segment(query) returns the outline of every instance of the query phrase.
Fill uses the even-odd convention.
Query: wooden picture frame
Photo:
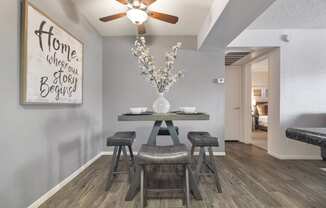
[[[58,24],[46,14],[34,6],[27,0],[23,0],[22,7],[21,51],[20,65],[21,69],[21,104],[83,104],[83,85],[84,45],[81,41]]]
[[[262,89],[260,88],[253,88],[253,96],[256,97],[262,97]]]

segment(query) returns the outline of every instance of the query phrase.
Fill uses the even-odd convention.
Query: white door
[[[239,141],[240,139],[240,124],[241,114],[240,116],[241,110],[241,67],[239,66],[228,66],[230,67],[226,67],[225,80],[225,89],[226,103],[225,110],[226,108],[225,115],[225,139],[226,141],[231,140],[235,140]]]

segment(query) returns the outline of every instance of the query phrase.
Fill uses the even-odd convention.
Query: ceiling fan
[[[137,25],[138,33],[142,34],[146,33],[144,22],[145,23],[149,17],[151,17],[168,23],[175,24],[178,22],[178,17],[176,16],[158,12],[148,10],[148,7],[153,3],[157,1],[155,0],[115,0],[122,4],[126,5],[129,9],[125,12],[119,13],[112,15],[100,18],[100,21],[105,22],[111,21],[122,17],[127,16],[129,20],[133,23]]]

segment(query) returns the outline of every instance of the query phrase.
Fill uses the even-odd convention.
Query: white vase
[[[168,100],[164,97],[164,93],[159,93],[159,97],[154,101],[153,106],[153,111],[156,113],[168,113],[170,109],[170,104]]]

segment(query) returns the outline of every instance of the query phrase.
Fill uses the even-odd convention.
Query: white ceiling
[[[158,0],[149,7],[150,10],[166,13],[180,17],[179,18],[179,22],[175,25],[159,21],[151,18],[145,23],[148,36],[149,35],[197,35],[203,22],[207,15],[213,0]],[[111,15],[117,13],[126,11],[127,7],[114,0],[74,0],[83,14],[101,35],[106,36],[136,35],[136,27],[131,23],[127,17],[115,20],[111,22],[105,23],[99,21],[100,17]]]
[[[297,29],[304,28],[326,28],[326,0],[277,0],[258,18],[253,22],[249,28],[254,29]]]

